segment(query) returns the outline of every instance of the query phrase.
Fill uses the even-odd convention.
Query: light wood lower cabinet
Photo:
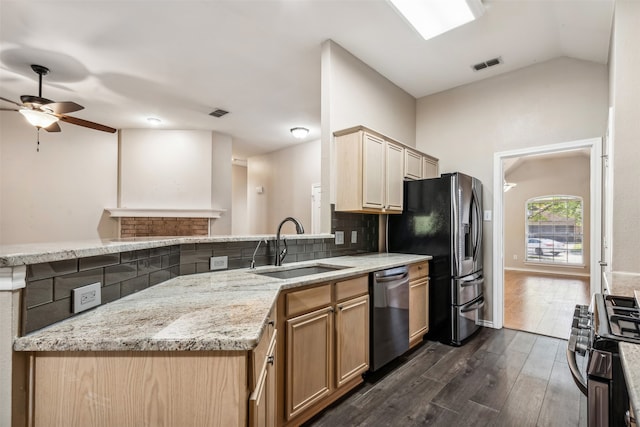
[[[363,275],[358,277],[287,293],[282,296],[279,304],[285,314],[278,324],[282,324],[286,330],[284,350],[286,358],[280,362],[286,372],[286,377],[279,392],[284,402],[284,412],[280,418],[283,425],[299,425],[361,382],[363,373],[369,369],[369,312],[368,275]],[[302,307],[306,307],[306,312],[300,313]]]
[[[428,262],[422,262],[409,265],[409,277],[410,281],[409,286],[409,339],[410,347],[413,347],[422,341],[424,336],[429,330],[429,291]]]
[[[331,390],[332,354],[333,322],[333,308],[330,306],[313,312],[287,320],[287,380],[286,384],[287,392],[287,418],[291,419],[302,411],[328,395]]]
[[[338,303],[336,313],[336,367],[337,387],[341,387],[367,370],[369,365],[369,296],[365,295],[360,297],[351,299],[344,302]]]
[[[276,334],[275,330],[270,342],[266,357],[262,363],[261,369],[258,374],[256,387],[249,399],[249,427],[275,427],[276,423],[276,395],[277,391],[276,386],[277,373],[275,361],[276,355]]]

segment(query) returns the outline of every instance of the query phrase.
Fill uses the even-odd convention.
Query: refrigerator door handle
[[[475,215],[474,219],[475,237],[474,245],[473,254],[474,261],[476,261],[481,250],[482,238],[482,224],[483,216],[478,202],[479,200],[475,186],[474,186],[472,191],[473,195],[472,203],[474,207],[474,211]]]
[[[480,299],[469,306],[466,306],[459,311],[462,313],[464,313],[480,309],[481,308],[485,305],[485,301],[484,297],[480,297]]]
[[[462,287],[469,287],[483,284],[484,282],[484,277],[482,277],[476,280],[463,282],[459,285]]]

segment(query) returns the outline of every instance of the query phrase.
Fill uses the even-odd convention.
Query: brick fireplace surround
[[[209,218],[160,217],[120,217],[120,238],[160,236],[207,236],[209,232]]]

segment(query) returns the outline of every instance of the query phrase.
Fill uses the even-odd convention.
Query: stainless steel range
[[[640,310],[634,298],[618,296],[595,294],[590,307],[578,304],[575,309],[571,333],[568,344],[567,357],[574,380],[582,392],[588,397],[588,425],[601,427],[630,425],[629,398],[617,344],[622,341],[640,344]],[[582,372],[577,361],[577,355],[586,356],[586,376]]]

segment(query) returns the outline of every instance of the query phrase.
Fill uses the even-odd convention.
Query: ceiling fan
[[[78,111],[84,108],[84,107],[74,102],[56,102],[42,97],[42,78],[49,73],[49,68],[39,65],[34,64],[30,66],[39,77],[39,92],[38,96],[30,95],[22,95],[20,98],[22,104],[0,97],[0,100],[14,104],[20,109],[10,108],[0,108],[0,111],[16,111],[24,115],[27,120],[31,124],[39,129],[44,129],[49,132],[60,132],[61,128],[57,122],[60,121],[93,129],[111,133],[116,132],[116,129],[100,124],[66,115],[68,113]]]

